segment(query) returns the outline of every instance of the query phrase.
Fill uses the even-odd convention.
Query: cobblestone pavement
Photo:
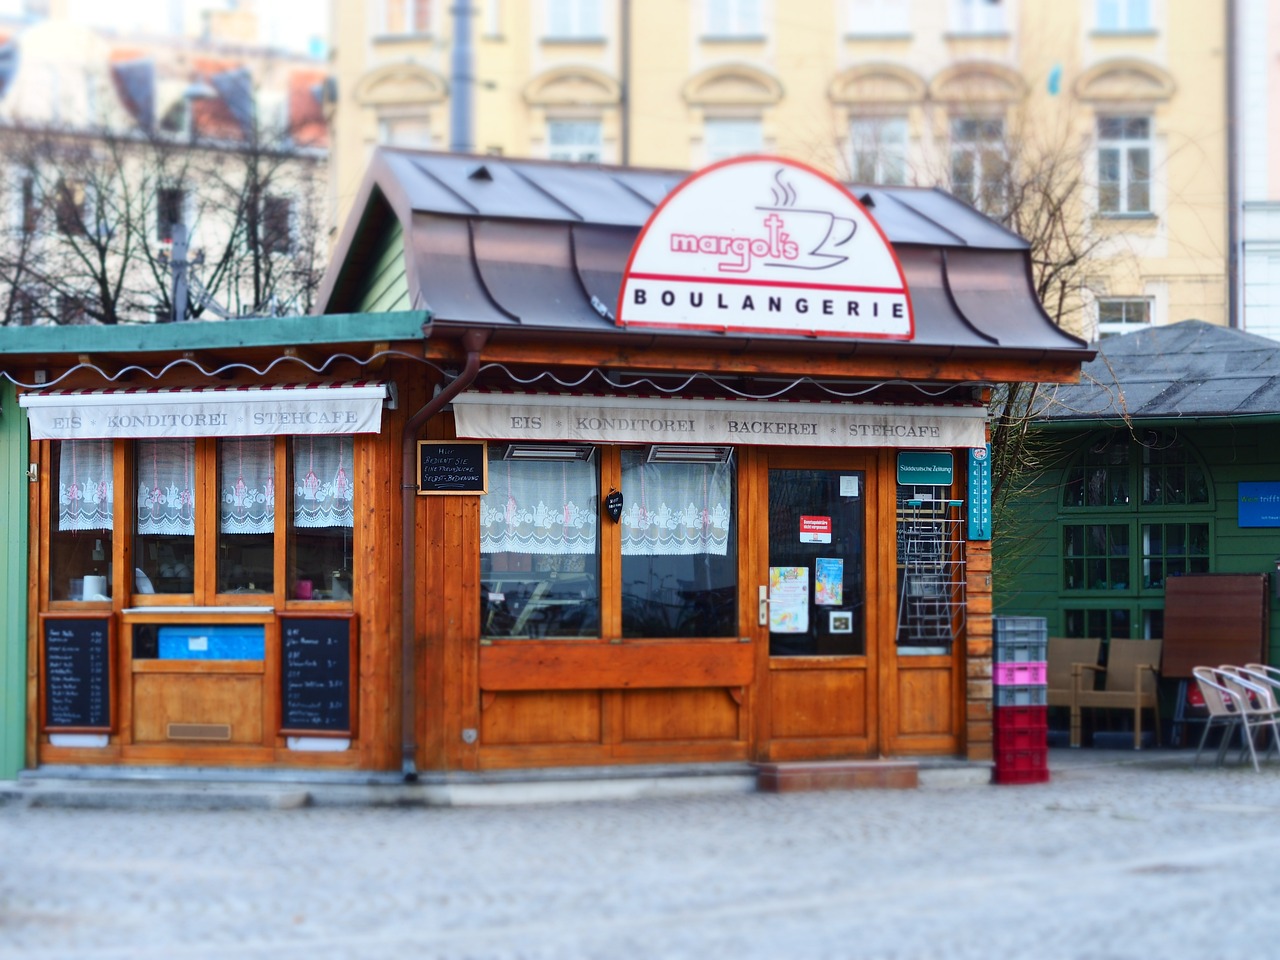
[[[9,958],[442,958],[1035,958],[1145,958],[1213,960],[1269,947],[1280,889],[1280,762],[1265,768],[1188,768],[1188,755],[1140,763],[1091,764],[1080,752],[1054,767],[1053,782],[1043,785],[775,795],[757,794],[511,807],[154,811],[0,808],[0,957]]]

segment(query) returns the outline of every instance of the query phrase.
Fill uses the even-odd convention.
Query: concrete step
[[[920,785],[919,764],[909,760],[844,760],[820,762],[788,762],[758,764],[757,786],[760,791],[777,793],[827,790],[889,789],[915,789]]]

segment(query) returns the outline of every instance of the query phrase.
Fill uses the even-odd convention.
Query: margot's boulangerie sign
[[[655,210],[633,248],[619,296],[618,325],[908,340],[914,336],[913,314],[904,274],[889,242],[863,206],[843,186],[815,170],[787,159],[747,156],[717,164],[686,180]]]

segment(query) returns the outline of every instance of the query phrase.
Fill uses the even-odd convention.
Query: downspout
[[[620,95],[620,161],[622,166],[629,166],[631,161],[631,20],[631,0],[620,0],[620,28],[619,32],[621,88]]]
[[[475,380],[479,370],[481,352],[490,335],[490,331],[472,329],[463,334],[462,343],[467,355],[462,372],[446,385],[406,422],[402,436],[402,588],[402,772],[407,782],[415,782],[418,776],[415,759],[417,745],[415,731],[416,699],[416,682],[415,630],[416,610],[414,585],[416,573],[414,531],[416,489],[415,474],[416,445],[421,427]]]
[[[1237,0],[1228,0],[1226,7],[1226,59],[1227,189],[1228,268],[1227,272],[1228,311],[1227,326],[1243,330],[1245,319],[1241,314],[1243,299],[1240,283],[1243,238],[1241,234],[1241,177],[1240,126],[1236,112],[1239,97],[1236,58],[1239,51],[1238,34],[1238,13]]]

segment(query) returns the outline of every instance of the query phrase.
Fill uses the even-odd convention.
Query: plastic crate
[[[993,772],[993,783],[1003,785],[1047,783],[1050,779],[1050,774],[1048,769],[1013,770],[1003,769],[997,766]]]
[[[994,729],[997,731],[1047,728],[1047,707],[1043,706],[1003,707],[994,711]]]
[[[1032,640],[1047,641],[1048,634],[1047,619],[1043,617],[995,616],[993,620],[993,639],[998,644],[1003,641],[1024,640]]]
[[[1006,750],[996,749],[995,754],[995,766],[997,770],[1025,771],[1047,769],[1048,765],[1048,757],[1047,748],[1035,749],[1012,749]]]
[[[1008,638],[995,640],[995,661],[1000,662],[1035,662],[1047,660],[1047,638],[1038,639],[1016,638]]]
[[[994,749],[998,752],[1003,753],[1011,751],[1045,751],[1047,747],[1047,724],[1036,727],[1002,729],[998,727],[994,732]]]
[[[993,688],[994,698],[994,703],[997,708],[1026,706],[1047,706],[1047,688],[1044,684],[1036,685],[1016,684],[1018,685],[998,685]]]
[[[996,662],[993,666],[993,682],[998,685],[1045,685],[1047,678],[1047,663],[1043,661],[1025,663],[1011,662]]]

